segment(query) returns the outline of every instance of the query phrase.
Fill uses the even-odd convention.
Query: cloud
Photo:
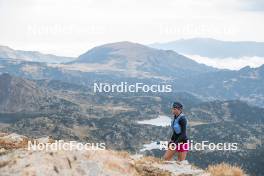
[[[43,52],[51,52],[55,54],[63,55],[78,56],[83,51],[100,44],[119,41],[127,40],[144,44],[159,42],[165,42],[182,38],[207,37],[225,40],[243,40],[264,41],[263,33],[264,27],[263,18],[263,14],[254,12],[250,13],[241,9],[250,6],[246,4],[250,3],[251,8],[260,6],[255,5],[248,0],[186,0],[167,0],[166,3],[162,0],[56,0],[0,0],[0,19],[1,23],[0,34],[0,44],[23,50],[39,50]]]
[[[204,57],[197,55],[184,55],[186,56],[199,63],[200,63],[217,68],[223,69],[238,70],[246,66],[249,66],[255,68],[260,66],[264,64],[264,58],[262,57],[249,57],[231,58],[212,58]]]

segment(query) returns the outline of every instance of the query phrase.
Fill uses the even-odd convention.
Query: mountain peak
[[[98,46],[95,47],[89,50],[85,53],[79,56],[79,61],[83,59],[88,57],[92,57],[96,58],[101,57],[101,59],[107,55],[101,54],[104,53],[109,54],[116,53],[116,55],[124,55],[136,53],[140,53],[145,52],[151,50],[151,51],[156,50],[147,46],[137,43],[126,41],[119,41],[121,42],[109,43]],[[133,51],[133,53],[130,52]]]
[[[138,49],[142,48],[143,49],[150,49],[150,48],[144,45],[138,43],[127,41],[122,41],[118,42],[105,44],[101,46],[98,47],[110,47],[116,49],[129,49],[133,48]]]
[[[85,53],[79,56],[77,60],[76,60],[72,62],[87,63],[106,63],[112,60],[124,62],[129,62],[136,59],[136,60],[140,60],[142,61],[146,60],[149,55],[151,55],[155,54],[159,50],[151,48],[147,46],[137,43],[135,43],[127,41],[122,41],[120,42],[110,43],[98,46],[93,48],[89,50]]]
[[[199,72],[203,72],[212,71],[213,69],[204,65],[199,64],[196,62],[173,51],[155,49],[141,44],[125,41],[120,42],[111,43],[98,46],[89,50],[85,53],[79,56],[78,59],[70,63],[84,64],[88,65],[96,64],[93,66],[105,68],[104,71],[108,69],[112,71],[116,70],[123,71],[130,76],[133,75],[137,77],[139,76],[146,77],[155,75],[156,77],[161,76],[166,79],[169,77],[179,77],[184,74],[184,70],[186,70],[186,74],[190,74],[192,69],[195,73]]]

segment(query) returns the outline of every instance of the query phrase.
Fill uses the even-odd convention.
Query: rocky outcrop
[[[231,167],[227,165],[216,166],[212,166],[206,171],[193,166],[186,161],[182,162],[172,161],[164,161],[160,159],[152,157],[146,157],[139,155],[131,155],[128,153],[123,151],[103,150],[88,150],[92,148],[88,148],[81,150],[76,149],[72,150],[59,149],[57,150],[48,149],[50,150],[31,150],[27,149],[29,141],[36,144],[53,144],[56,142],[50,137],[46,137],[35,139],[30,139],[24,136],[13,133],[9,134],[5,133],[0,133],[0,172],[2,176],[14,176],[18,175],[25,176],[44,176],[48,175],[51,176],[55,175],[72,176],[70,175],[79,176],[159,176],[207,176],[211,175],[232,176],[243,176],[243,171],[236,167]]]
[[[18,175],[26,176],[27,175],[77,175],[93,176],[106,175],[121,176],[125,175],[132,176],[141,175],[158,176],[189,175],[209,175],[205,171],[194,167],[187,163],[165,162],[159,159],[151,157],[145,157],[138,155],[131,155],[127,152],[107,150],[46,150],[28,150],[27,145],[28,141],[40,143],[53,143],[54,141],[49,137],[34,139],[30,139],[24,136],[13,133],[12,134],[0,133],[0,146],[1,150],[0,155],[0,173],[5,176]]]

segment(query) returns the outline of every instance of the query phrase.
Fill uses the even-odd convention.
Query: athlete
[[[171,160],[176,152],[178,155],[178,161],[182,161],[186,159],[186,157],[189,147],[188,138],[186,132],[187,124],[187,120],[184,114],[183,113],[183,106],[182,104],[178,102],[174,102],[172,108],[172,112],[174,116],[171,123],[171,127],[173,131],[173,134],[169,143],[168,144],[168,149],[165,154],[164,157],[165,160]]]

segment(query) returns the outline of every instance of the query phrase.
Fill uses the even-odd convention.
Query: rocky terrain
[[[121,176],[125,175],[130,176],[196,176],[242,176],[246,174],[239,168],[224,164],[209,167],[208,170],[202,170],[190,164],[186,161],[181,162],[173,161],[164,161],[160,159],[151,157],[145,157],[138,155],[132,155],[126,152],[107,150],[67,150],[63,149],[59,150],[27,150],[28,141],[34,141],[38,144],[50,144],[55,142],[51,137],[47,137],[35,139],[30,139],[25,136],[14,134],[0,133],[0,171],[2,176],[13,176],[18,175],[25,176],[60,175],[93,176]]]

